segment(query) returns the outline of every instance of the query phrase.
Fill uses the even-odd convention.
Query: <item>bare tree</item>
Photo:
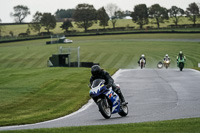
[[[105,7],[105,8],[111,20],[113,27],[114,30],[117,20],[116,12],[120,11],[120,8],[115,4],[111,3],[109,4]]]
[[[181,17],[185,14],[184,10],[178,7],[174,6],[172,6],[169,10],[170,17],[172,18],[174,23],[175,23],[176,27],[178,26],[178,23]]]
[[[22,23],[23,20],[30,14],[31,14],[28,7],[26,6],[20,5],[16,5],[18,6],[13,7],[14,11],[14,13],[9,14],[14,17],[16,22]]]

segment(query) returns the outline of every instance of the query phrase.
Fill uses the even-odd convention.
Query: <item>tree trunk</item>
[[[113,28],[114,29],[115,29],[115,25],[117,20],[112,20]]]
[[[115,29],[115,23],[113,23],[113,29]]]
[[[196,16],[194,16],[193,21],[195,27],[196,24]]]
[[[140,29],[144,28],[143,27],[143,24],[140,24]]]
[[[158,30],[160,26],[158,18],[156,18],[157,24],[157,25]]]
[[[86,26],[84,28],[86,34],[87,30],[87,27]]]
[[[176,29],[178,25],[178,20],[177,16],[175,21]]]

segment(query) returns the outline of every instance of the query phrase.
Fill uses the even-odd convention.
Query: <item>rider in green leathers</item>
[[[186,61],[186,57],[184,55],[182,51],[180,51],[177,57],[177,65],[179,68],[179,62],[185,62]]]

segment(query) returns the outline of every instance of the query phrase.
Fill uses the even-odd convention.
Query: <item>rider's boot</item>
[[[117,93],[119,96],[121,100],[123,106],[124,105],[128,104],[128,102],[125,102],[125,99],[120,89],[119,91],[118,89]]]

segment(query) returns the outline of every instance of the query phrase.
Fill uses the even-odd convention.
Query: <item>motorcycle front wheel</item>
[[[119,113],[118,114],[123,117],[127,115],[128,115],[128,106],[126,105],[121,105],[120,109],[121,107],[121,109]]]
[[[141,65],[141,69],[143,69],[143,67],[144,63],[142,61],[140,67]]]
[[[182,71],[184,66],[185,65],[181,62],[179,65],[180,71]]]
[[[104,118],[109,119],[111,116],[111,109],[106,98],[101,100],[98,102],[98,104],[99,110],[103,116]]]

